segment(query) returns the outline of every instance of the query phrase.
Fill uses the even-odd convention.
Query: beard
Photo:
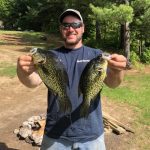
[[[79,36],[74,40],[70,40],[66,38],[68,37],[63,37],[63,39],[66,45],[68,45],[72,46],[77,44],[82,40],[82,36],[83,35]]]

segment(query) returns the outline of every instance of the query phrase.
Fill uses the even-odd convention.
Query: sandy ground
[[[23,140],[19,140],[13,132],[17,128],[21,125],[23,121],[27,120],[31,116],[42,114],[46,112],[47,102],[47,89],[43,84],[37,88],[31,89],[26,87],[20,83],[17,77],[12,78],[6,77],[0,77],[0,134],[0,150],[38,150],[38,147],[33,146],[27,143]],[[17,58],[28,50],[28,48],[25,43],[20,42],[20,38],[18,37],[7,35],[1,35],[0,38],[7,40],[8,44],[0,44],[0,62],[7,61],[16,64]],[[108,99],[104,97],[102,102],[103,110],[109,114],[113,117],[131,127],[133,127],[134,121],[136,117],[135,113],[132,107],[124,104],[119,104],[112,102]],[[117,135],[113,133],[108,133],[110,134],[105,134],[105,138],[107,150],[140,150],[140,146],[137,146],[134,140],[137,135],[128,133],[121,135]]]

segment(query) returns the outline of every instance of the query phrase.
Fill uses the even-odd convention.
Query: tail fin
[[[81,117],[87,118],[89,114],[89,112],[90,102],[89,104],[87,100],[85,103],[84,101],[81,105],[80,114]]]
[[[72,105],[70,100],[68,96],[64,98],[61,98],[61,100],[59,100],[59,104],[60,106],[59,107],[61,112],[71,112],[72,110]]]

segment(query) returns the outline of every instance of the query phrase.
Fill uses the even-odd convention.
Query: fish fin
[[[69,78],[66,70],[64,65],[62,65],[64,64],[60,62],[59,64],[60,70],[64,76],[64,81],[68,86],[69,88]]]
[[[78,97],[81,97],[79,96],[83,94],[83,88],[84,90],[83,86],[84,86],[82,82],[82,77],[81,75],[78,87]]]
[[[63,70],[64,78],[65,82],[68,86],[69,88],[69,78],[67,72],[64,70],[66,69]]]
[[[82,103],[81,106],[80,113],[80,117],[82,117],[87,118],[89,114],[89,110],[90,104],[88,103]]]
[[[79,84],[78,89],[78,97],[80,97],[83,93]]]
[[[70,100],[69,97],[65,97],[67,98],[62,98],[60,99],[59,97],[59,103],[60,107],[59,105],[60,111],[66,113],[64,112],[69,112],[69,114],[72,110],[72,105]]]

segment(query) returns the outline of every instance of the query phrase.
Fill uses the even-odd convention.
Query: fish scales
[[[70,100],[67,94],[67,90],[69,83],[69,81],[67,73],[64,66],[58,58],[53,52],[49,51],[45,51],[38,48],[39,49],[35,49],[35,48],[31,50],[33,60],[37,69],[37,71],[42,80],[48,88],[53,94],[58,96],[60,111],[67,112],[68,110],[70,113],[72,108]]]
[[[79,85],[79,90],[83,95],[83,102],[81,104],[81,108],[80,113],[81,117],[88,117],[89,111],[90,106],[92,101],[94,101],[98,94],[102,89],[103,85],[103,82],[106,76],[107,64],[107,60],[104,59],[100,56],[97,57],[93,59],[88,63],[87,64],[82,73],[80,78]]]

